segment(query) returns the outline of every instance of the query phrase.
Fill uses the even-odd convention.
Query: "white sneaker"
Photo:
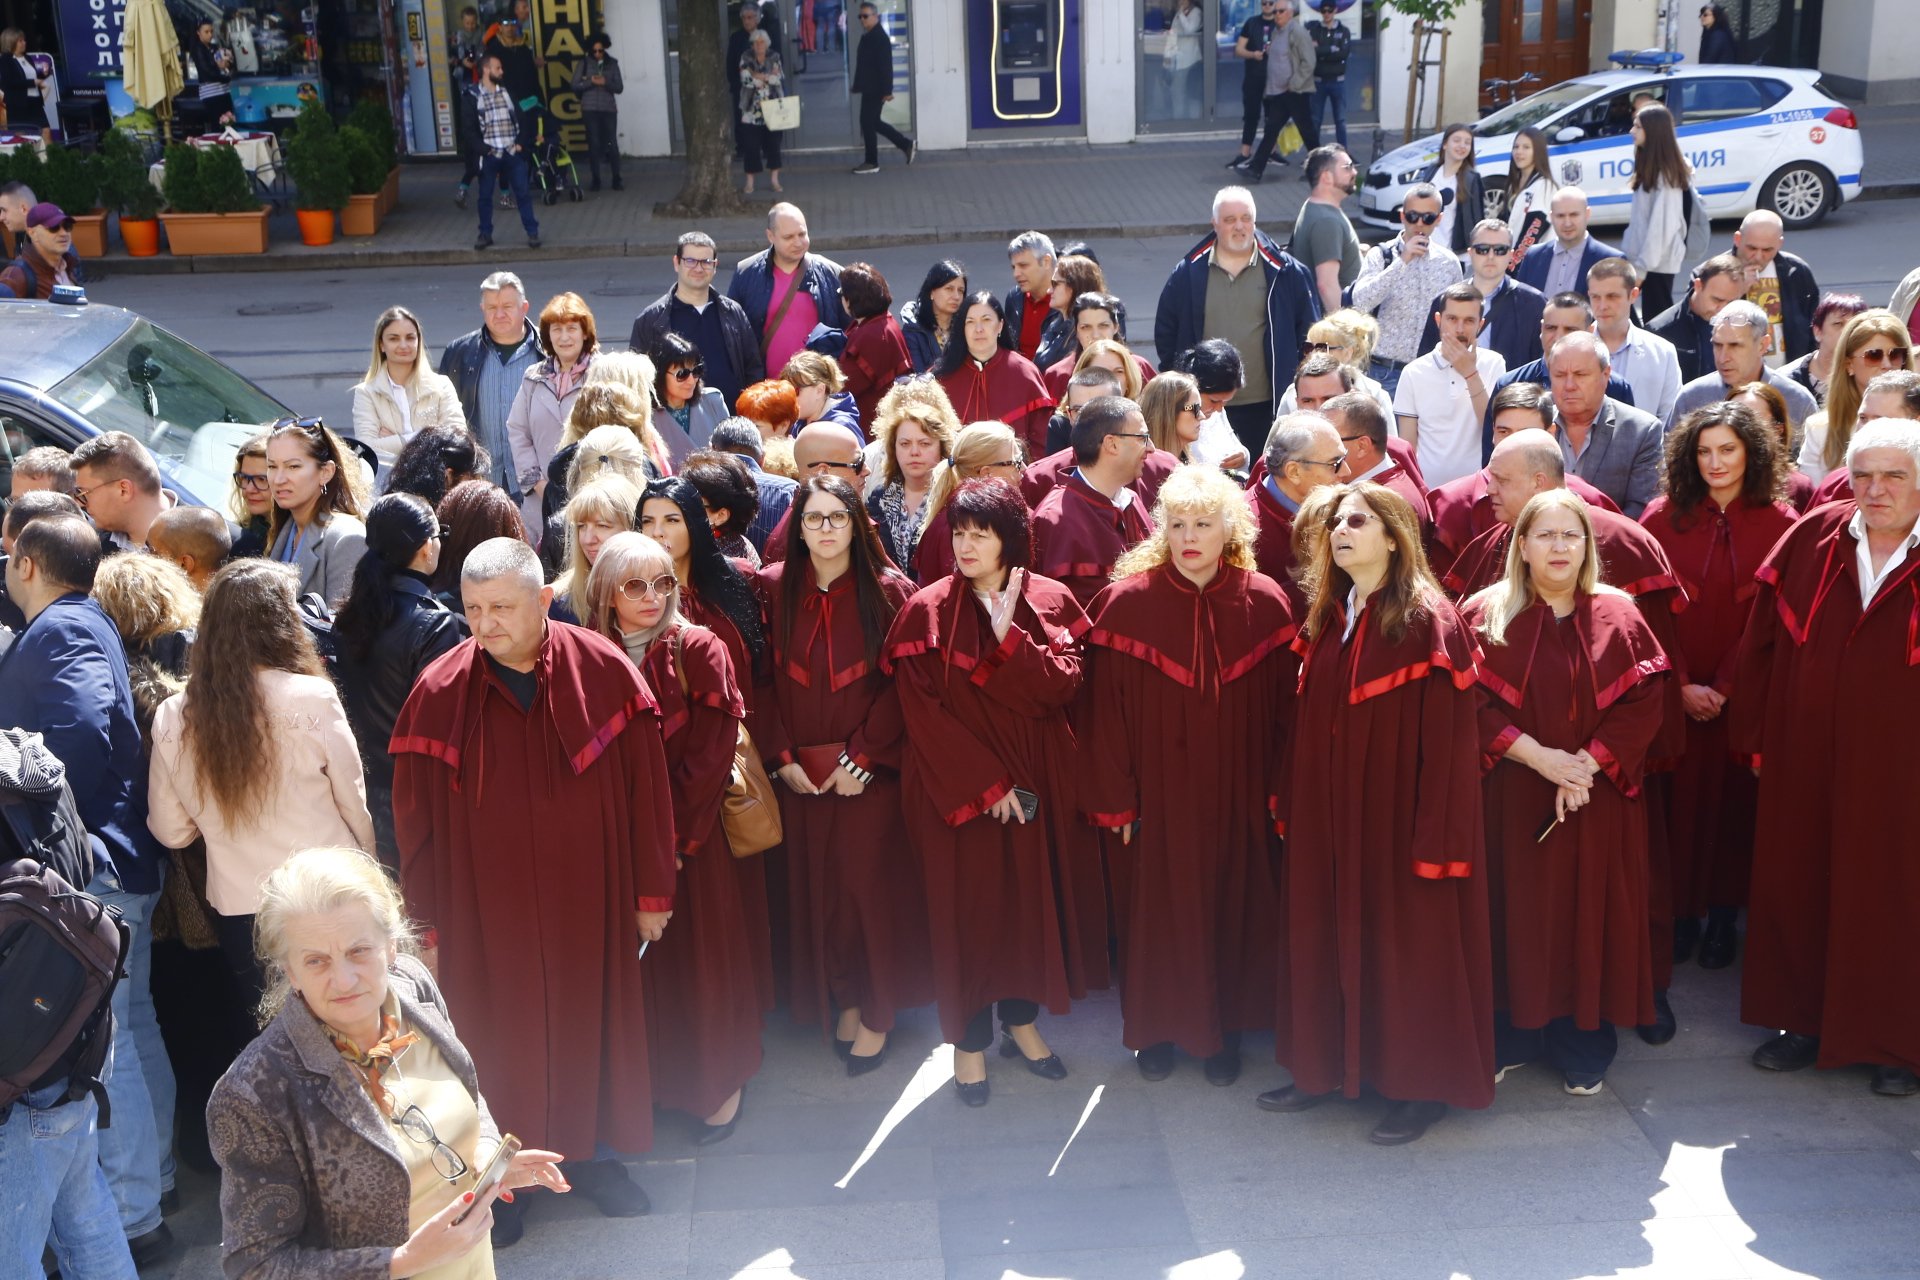
[[[1564,1091],[1570,1095],[1586,1097],[1600,1094],[1604,1087],[1604,1078],[1595,1079],[1590,1083],[1578,1083],[1571,1075],[1564,1078]]]

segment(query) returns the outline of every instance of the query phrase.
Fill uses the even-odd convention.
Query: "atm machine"
[[[975,130],[1017,129],[1038,134],[1076,134],[1081,133],[1079,0],[990,0],[968,6],[971,123]]]

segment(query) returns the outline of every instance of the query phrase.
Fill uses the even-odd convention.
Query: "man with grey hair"
[[[538,331],[528,315],[530,308],[521,279],[512,271],[495,271],[480,283],[480,305],[484,325],[448,343],[437,370],[454,382],[466,422],[489,456],[492,468],[488,479],[519,503],[524,499],[513,474],[512,453],[506,429],[507,417],[527,369],[543,357]]]
[[[1664,450],[1664,431],[1656,418],[1607,395],[1611,360],[1606,344],[1593,333],[1582,329],[1558,338],[1548,357],[1548,369],[1565,467],[1604,493],[1631,519],[1638,519],[1647,504],[1660,492]]]
[[[1351,480],[1350,460],[1333,423],[1319,412],[1301,411],[1280,415],[1271,428],[1262,453],[1268,472],[1251,490],[1257,523],[1255,558],[1258,569],[1282,587],[1297,617],[1304,617],[1305,599],[1294,574],[1294,521],[1303,502],[1314,489]]]
[[[1422,355],[1421,338],[1426,321],[1442,291],[1464,278],[1459,262],[1450,251],[1433,252],[1430,240],[1443,208],[1440,191],[1430,183],[1420,182],[1405,194],[1400,213],[1401,230],[1398,237],[1368,249],[1351,295],[1354,308],[1375,315],[1382,333],[1374,348],[1369,373],[1391,396],[1397,387],[1404,368]]]
[[[55,446],[37,446],[13,459],[9,484],[9,499],[17,498],[25,492],[48,490],[71,495],[76,487],[69,452]]]
[[[712,237],[698,230],[681,234],[671,261],[676,284],[636,315],[630,334],[629,351],[651,356],[661,336],[670,331],[688,339],[701,352],[704,383],[720,391],[730,410],[745,387],[766,378],[766,365],[751,323],[741,305],[713,289],[719,253]]]
[[[709,448],[741,457],[754,478],[758,500],[756,513],[746,532],[747,538],[764,559],[769,537],[781,523],[792,503],[797,487],[796,480],[763,470],[764,442],[756,425],[745,417],[732,417],[717,425],[708,443]]]
[[[1057,261],[1055,245],[1050,237],[1036,230],[1028,230],[1013,237],[1008,244],[1009,263],[1015,287],[1004,298],[1007,329],[1017,351],[1034,361],[1042,350],[1064,349],[1069,322],[1065,316],[1051,308],[1052,275]]]
[[[649,1200],[618,1159],[595,1160],[596,1151],[641,1152],[651,1146],[652,1126],[642,948],[662,936],[674,907],[676,843],[659,708],[626,653],[598,633],[547,618],[552,594],[533,549],[517,538],[495,538],[477,545],[461,566],[461,593],[471,637],[425,668],[401,711],[393,734],[395,831],[408,914],[425,928],[426,959],[461,1016],[462,1037],[489,1092],[529,1147],[570,1153],[566,1179],[611,1218],[645,1214]],[[531,1197],[493,1205],[495,1245],[517,1240]]]
[[[791,356],[806,348],[808,338],[817,324],[842,332],[850,322],[839,292],[839,263],[811,252],[806,216],[793,204],[782,201],[771,206],[767,216],[767,248],[741,261],[736,267],[726,295],[743,308],[759,346],[765,369],[781,370]]]
[[[1772,325],[1766,312],[1752,302],[1742,298],[1727,303],[1711,318],[1713,369],[1682,386],[1665,427],[1670,432],[1690,411],[1724,399],[1753,381],[1762,381],[1780,392],[1787,405],[1792,427],[1796,433],[1806,418],[1820,408],[1809,392],[1797,382],[1768,366],[1766,358],[1772,349]]]
[[[1912,622],[1914,594],[1920,587],[1920,423],[1885,417],[1856,430],[1846,453],[1855,499],[1814,508],[1780,539],[1761,568],[1728,710],[1731,749],[1754,765],[1760,779],[1740,1017],[1775,1034],[1752,1054],[1756,1067],[1777,1071],[1871,1063],[1873,1092],[1890,1097],[1920,1094],[1920,1018],[1913,1013],[1920,968],[1911,940],[1920,912],[1911,869],[1920,863],[1920,834],[1898,804],[1914,775],[1898,731],[1920,717],[1920,673]]]

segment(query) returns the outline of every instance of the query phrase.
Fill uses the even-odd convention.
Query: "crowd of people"
[[[680,236],[670,286],[612,350],[577,293],[533,305],[509,271],[480,282],[480,326],[441,349],[402,305],[379,315],[349,432],[289,417],[239,448],[226,512],[180,504],[144,444],[121,432],[16,459],[6,520],[0,720],[43,736],[104,856],[87,891],[116,907],[132,935],[104,1098],[61,1102],[71,1139],[7,1234],[28,1263],[52,1234],[70,1276],[114,1276],[165,1250],[174,1158],[218,1163],[229,1274],[487,1275],[544,1191],[578,1190],[611,1217],[649,1208],[621,1157],[649,1149],[658,1110],[682,1112],[706,1146],[748,1124],[765,1018],[782,1007],[859,1077],[883,1070],[900,1012],[932,1003],[965,1106],[990,1105],[990,1058],[1054,1081],[1070,1073],[1041,1026],[1096,988],[1119,988],[1122,1041],[1151,1082],[1192,1058],[1215,1086],[1240,1078],[1244,1034],[1270,1031],[1288,1081],[1254,1100],[1282,1114],[1370,1090],[1387,1101],[1370,1141],[1415,1142],[1451,1108],[1489,1107],[1506,1072],[1538,1062],[1576,1096],[1601,1092],[1623,1026],[1660,1045],[1679,1029],[1665,993],[1680,962],[1724,969],[1744,953],[1742,1018],[1769,1033],[1753,1060],[1770,1071],[1868,1064],[1876,1093],[1918,1093],[1911,843],[1878,814],[1906,757],[1865,723],[1920,712],[1920,397],[1913,289],[1890,310],[1820,289],[1771,213],[1749,215],[1726,251],[1674,257],[1636,220],[1625,252],[1591,236],[1582,192],[1544,180],[1534,245],[1485,209],[1467,149],[1406,195],[1398,236],[1363,253],[1339,206],[1355,167],[1338,144],[1314,149],[1290,248],[1264,233],[1246,187],[1219,190],[1209,233],[1173,266],[1154,311],[1149,360],[1089,245],[1014,235],[1006,295],[942,259],[901,305],[878,269],[814,253],[802,210],[783,202],[722,293],[712,236]],[[0,1125],[0,1168],[39,1113],[30,1093]],[[1672,128],[1644,106],[1649,146]]]

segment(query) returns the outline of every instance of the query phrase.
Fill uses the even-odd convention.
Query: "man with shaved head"
[[[782,200],[768,210],[766,233],[768,247],[738,263],[726,295],[745,310],[767,369],[783,369],[789,357],[806,348],[807,338],[817,323],[842,331],[850,322],[839,292],[839,264],[811,252],[806,217],[798,207]]]
[[[1596,239],[1588,232],[1590,209],[1587,194],[1576,186],[1567,185],[1559,187],[1549,204],[1549,215],[1554,234],[1529,249],[1513,272],[1514,278],[1533,287],[1549,298],[1564,292],[1587,293],[1587,271],[1602,258],[1621,256],[1621,250]]]
[[[793,438],[794,459],[801,481],[814,476],[833,476],[846,482],[858,492],[863,489],[867,469],[863,446],[858,436],[842,424],[830,421],[817,421],[807,425]],[[793,511],[790,505],[767,537],[763,562],[784,561]]]
[[[211,578],[231,553],[232,541],[229,523],[219,513],[203,507],[177,506],[161,513],[148,528],[148,547],[155,554],[175,564],[185,572],[203,594]]]
[[[676,842],[659,707],[623,650],[597,633],[547,618],[552,596],[534,551],[520,538],[495,538],[477,545],[461,567],[461,593],[471,637],[425,668],[396,721],[393,739],[395,830],[408,915],[424,927],[427,956],[461,1018],[462,1035],[489,1092],[528,1146],[568,1153],[567,1180],[611,1218],[646,1213],[649,1200],[618,1159],[595,1159],[596,1151],[641,1152],[651,1146],[652,1123],[641,943],[660,939],[674,908]],[[493,1205],[495,1245],[517,1240],[530,1197]]]
[[[1807,261],[1783,250],[1785,229],[1781,217],[1771,210],[1757,209],[1746,216],[1733,237],[1734,253],[1744,268],[1747,289],[1745,299],[1759,307],[1768,317],[1772,340],[1768,363],[1771,368],[1804,356],[1815,348],[1812,319],[1821,291]]]

